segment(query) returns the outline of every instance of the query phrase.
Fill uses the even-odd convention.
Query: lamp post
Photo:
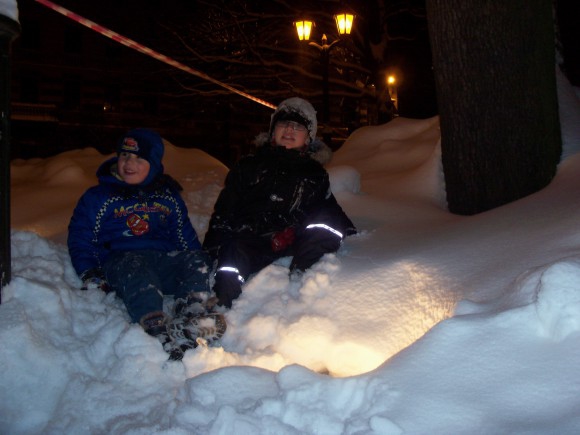
[[[11,278],[10,200],[10,125],[9,112],[10,78],[10,65],[11,43],[20,33],[20,26],[18,22],[0,13],[0,167],[0,244],[0,287],[3,287],[9,283]]]
[[[311,41],[309,42],[309,46],[315,47],[319,50],[322,67],[323,93],[323,109],[322,113],[323,133],[322,133],[324,142],[331,146],[330,112],[329,91],[329,79],[330,51],[336,44],[340,42],[340,38],[329,43],[326,34],[322,34],[321,44]],[[334,15],[339,35],[350,35],[355,15],[347,13],[341,13]],[[294,23],[296,27],[298,37],[300,41],[309,41],[312,28],[315,24],[313,21],[303,19]]]
[[[391,104],[394,108],[397,113],[398,110],[398,100],[396,83],[396,79],[395,75],[391,74],[387,76],[387,87],[390,100]]]

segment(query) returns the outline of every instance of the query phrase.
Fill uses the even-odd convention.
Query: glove
[[[295,232],[293,227],[289,227],[281,231],[273,234],[271,240],[271,247],[273,252],[279,252],[284,250],[294,243],[295,237]]]
[[[80,277],[83,283],[81,289],[81,290],[98,289],[102,290],[103,292],[108,293],[112,291],[111,287],[107,281],[104,274],[102,270],[98,268],[94,268],[86,271],[82,273]]]

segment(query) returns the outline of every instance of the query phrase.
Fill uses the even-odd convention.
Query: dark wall
[[[580,1],[576,0],[557,0],[557,16],[559,23],[559,29],[560,37],[564,59],[564,70],[568,78],[574,86],[580,86]]]

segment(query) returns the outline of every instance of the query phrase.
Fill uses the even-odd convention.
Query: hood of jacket
[[[146,184],[142,183],[137,185],[130,185],[124,182],[117,173],[117,167],[118,157],[116,156],[107,160],[100,165],[96,173],[98,179],[100,184],[116,185],[126,191],[133,191],[141,189],[148,191],[152,191],[161,188],[171,188],[180,193],[183,189],[179,182],[174,179],[169,175],[162,172],[157,174]]]

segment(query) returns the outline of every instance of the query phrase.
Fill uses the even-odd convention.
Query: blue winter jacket
[[[201,249],[201,244],[189,219],[186,205],[179,193],[181,186],[168,175],[160,174],[150,184],[133,186],[127,184],[115,176],[117,158],[114,157],[101,165],[97,172],[99,184],[88,189],[80,199],[75,209],[68,228],[68,247],[73,266],[79,275],[90,269],[101,267],[111,252],[148,249],[168,252]]]

